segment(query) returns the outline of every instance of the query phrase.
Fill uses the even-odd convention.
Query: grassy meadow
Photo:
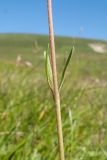
[[[48,36],[24,34],[0,34],[0,160],[58,160],[57,143],[57,135],[54,103],[49,90],[46,79],[45,70],[44,57],[43,52],[47,47],[49,40]],[[61,93],[61,103],[64,139],[66,160],[107,160],[107,52],[103,53],[95,52],[88,44],[104,44],[107,48],[107,42],[105,41],[92,40],[64,37],[56,37],[55,40],[56,46],[58,73],[58,78],[60,81],[61,74],[67,57],[71,48],[74,44],[75,50],[67,71],[64,84]],[[25,64],[26,60],[33,64],[30,67]],[[21,56],[21,62],[17,63],[18,56]]]

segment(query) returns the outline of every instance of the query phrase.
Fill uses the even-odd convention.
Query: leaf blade
[[[73,46],[66,61],[62,74],[60,83],[59,87],[59,91],[61,89],[64,81],[66,71],[70,61],[72,55],[74,50],[74,46]]]
[[[48,84],[51,90],[53,91],[53,81],[52,70],[50,60],[48,53],[48,49],[47,51],[44,51],[45,63],[45,70]],[[49,45],[48,48],[49,50]]]

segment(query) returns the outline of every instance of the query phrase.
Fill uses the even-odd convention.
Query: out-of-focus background
[[[57,145],[57,135],[55,113],[54,103],[46,81],[44,57],[43,53],[47,48],[49,41],[48,32],[47,1],[39,0],[21,1],[5,0],[0,3],[0,160],[58,160]],[[53,0],[53,16],[55,33],[56,55],[58,71],[58,79],[60,80],[62,71],[67,58],[72,47],[74,44],[75,50],[67,70],[63,87],[61,91],[61,106],[63,126],[64,136],[65,152],[66,160],[107,160],[107,78],[107,21],[106,23],[107,12],[106,8],[107,4],[106,0],[98,1],[99,0],[89,1],[83,0],[79,1],[75,0],[61,1]]]

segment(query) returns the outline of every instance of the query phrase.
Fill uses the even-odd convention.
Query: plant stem
[[[60,156],[60,160],[64,160],[65,159],[64,156],[64,150],[63,137],[62,126],[61,115],[60,102],[60,98],[58,86],[57,73],[56,61],[55,50],[54,35],[53,23],[52,14],[52,0],[47,0],[48,4],[48,16],[49,32],[50,42],[51,58],[51,63],[53,78],[53,83],[54,91],[53,95],[54,93],[54,98],[56,110],[57,127],[58,135],[59,151]]]

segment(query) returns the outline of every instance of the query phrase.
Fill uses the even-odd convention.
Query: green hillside
[[[5,55],[8,58],[17,58],[15,57],[19,54],[22,54],[24,56],[29,54],[32,55],[36,52],[38,53],[42,50],[46,48],[49,41],[49,40],[48,36],[37,35],[33,35],[27,34],[29,35],[19,34],[1,34],[0,37],[0,56],[4,58],[5,58]],[[103,41],[93,40],[82,39],[76,38],[58,37],[55,38],[56,44],[56,48],[58,53],[59,52],[63,53],[74,45],[77,52],[82,53],[94,53],[94,52],[88,45],[88,44],[93,43],[102,43],[106,45],[107,47],[107,42]],[[107,51],[106,52],[107,54]]]
[[[73,45],[74,45],[75,49],[75,54],[73,55],[72,66],[71,71],[72,69],[74,73],[75,68],[79,75],[80,75],[82,70],[82,76],[92,74],[97,74],[98,71],[101,79],[102,75],[103,77],[107,77],[106,71],[107,63],[106,65],[107,57],[107,42],[105,41],[92,40],[75,38],[60,37],[56,37],[55,40],[56,46],[56,50],[58,62],[59,70],[62,65],[63,65],[64,61]],[[49,40],[48,36],[24,34],[1,34],[0,37],[0,58],[2,62],[4,61],[11,63],[16,63],[17,58],[20,54],[22,61],[28,61],[32,63],[36,68],[36,64],[40,70],[44,68],[44,60],[43,51],[47,49],[47,47]],[[96,52],[88,45],[93,44],[104,45],[105,49],[105,50],[104,54]],[[102,74],[103,71],[103,75]]]
[[[47,47],[49,40],[48,36],[24,34],[0,34],[0,160],[58,160],[57,143],[57,136],[55,114],[55,110],[49,88],[46,81],[44,57],[43,52]],[[107,81],[107,42],[105,41],[83,39],[63,37],[56,37],[55,40],[56,46],[58,73],[58,78],[60,81],[61,74],[67,57],[73,45],[76,47],[67,71],[64,84],[61,93],[61,103],[64,139],[66,160],[107,160]],[[31,66],[27,65],[28,60],[32,64]],[[20,57],[20,62],[18,62],[18,57]]]

